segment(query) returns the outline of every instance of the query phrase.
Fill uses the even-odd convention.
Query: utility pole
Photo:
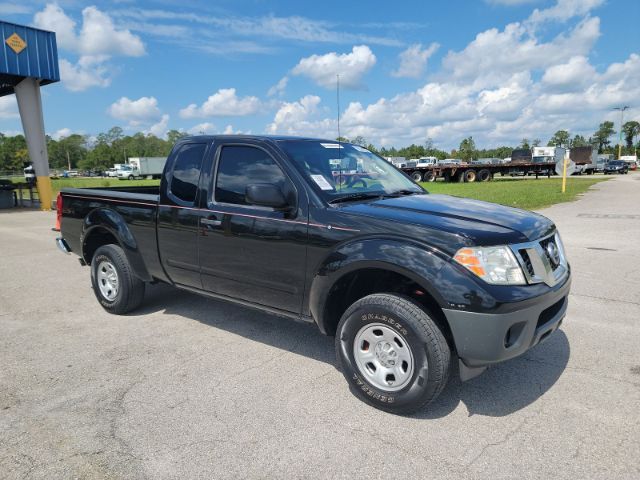
[[[625,106],[621,107],[615,107],[614,110],[619,110],[620,112],[620,126],[619,133],[618,154],[618,159],[620,159],[621,155],[622,139],[623,131],[622,133],[623,117],[624,111],[630,107],[628,106]]]

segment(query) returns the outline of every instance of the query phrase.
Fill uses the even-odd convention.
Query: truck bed
[[[80,188],[65,188],[61,190],[64,217],[61,234],[67,240],[72,251],[82,256],[84,252],[91,252],[91,246],[80,244],[87,233],[96,224],[108,225],[109,233],[118,238],[123,239],[129,244],[121,245],[123,249],[138,253],[143,261],[143,267],[149,272],[149,278],[164,278],[164,273],[160,264],[157,245],[156,224],[160,186],[121,186],[116,187]],[[125,223],[118,223],[117,218],[123,219]],[[85,260],[89,261],[92,255],[85,256]],[[115,211],[118,215],[110,213]]]

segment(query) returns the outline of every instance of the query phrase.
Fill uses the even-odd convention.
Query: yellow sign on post
[[[14,33],[6,39],[5,43],[17,54],[23,51],[27,46],[26,42],[16,33]]]

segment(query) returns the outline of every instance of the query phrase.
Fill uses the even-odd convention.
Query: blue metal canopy
[[[8,95],[13,93],[13,87],[26,78],[30,77],[40,80],[41,85],[52,83],[60,80],[56,39],[55,33],[21,25],[0,21],[0,33],[2,37],[2,43],[0,47],[0,96]]]

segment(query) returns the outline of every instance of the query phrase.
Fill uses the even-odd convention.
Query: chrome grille
[[[545,283],[550,286],[553,286],[560,282],[568,273],[568,264],[562,243],[557,233],[548,236],[538,240],[522,244],[512,245],[511,248],[524,272],[526,278],[529,284],[540,283]]]

